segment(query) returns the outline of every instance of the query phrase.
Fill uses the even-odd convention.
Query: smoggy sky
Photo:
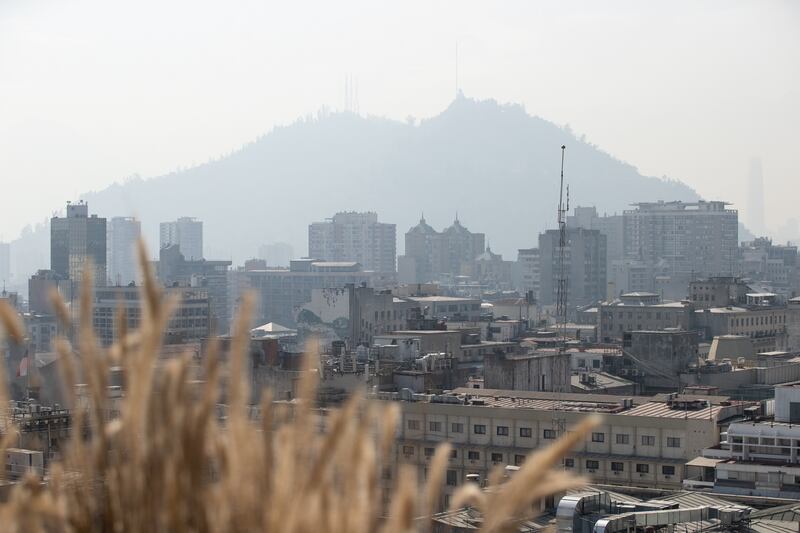
[[[437,115],[454,98],[456,87],[456,42],[458,46],[458,84],[468,97],[523,103],[529,112],[586,134],[588,140],[649,175],[667,175],[692,185],[703,197],[730,200],[747,222],[746,180],[750,157],[760,156],[763,160],[767,225],[776,230],[790,218],[799,218],[800,173],[800,2],[760,1],[566,2],[379,1],[299,2],[213,1],[0,0],[0,174],[4,201],[0,216],[0,240],[13,239],[24,225],[41,220],[84,191],[98,189],[136,173],[148,177],[200,163],[233,150],[275,126],[322,108],[342,109],[346,74],[357,79],[360,113],[400,119]]]

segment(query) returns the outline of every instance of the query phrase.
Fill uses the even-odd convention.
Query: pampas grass
[[[10,532],[253,532],[396,532],[430,530],[430,516],[438,510],[450,447],[440,444],[429,467],[427,480],[423,486],[410,465],[393,465],[393,449],[399,413],[398,404],[368,401],[356,394],[340,409],[323,412],[315,409],[316,373],[306,371],[298,399],[290,403],[273,402],[266,391],[254,418],[246,404],[249,393],[245,374],[249,319],[254,301],[245,297],[225,365],[218,342],[211,341],[204,357],[204,381],[196,386],[189,385],[190,354],[168,361],[159,373],[154,370],[164,332],[177,301],[162,296],[143,245],[139,246],[139,260],[144,274],[142,322],[138,331],[120,329],[119,342],[103,350],[92,331],[91,268],[85,269],[79,323],[71,324],[69,311],[57,295],[53,295],[56,314],[65,331],[78,330],[80,365],[74,365],[68,340],[56,341],[69,403],[73,414],[73,432],[60,461],[52,463],[45,483],[28,476],[16,485],[8,501],[0,505],[0,526]],[[491,476],[491,490],[483,491],[468,483],[454,495],[453,506],[474,505],[484,512],[483,532],[512,532],[518,522],[528,517],[539,500],[585,482],[553,467],[597,422],[589,418],[552,447],[534,452],[512,479],[500,485],[500,475]],[[119,416],[114,418],[107,392],[110,367],[120,365],[125,369],[126,389]],[[14,310],[0,305],[0,321],[11,342],[21,342],[25,332]],[[382,499],[381,471],[397,466],[397,475],[387,506]],[[80,380],[88,385],[88,406],[80,409],[73,385]],[[4,366],[0,364],[0,403],[8,404]],[[0,438],[0,453],[4,452],[16,433],[13,427]],[[227,416],[221,420],[216,413],[223,388]]]

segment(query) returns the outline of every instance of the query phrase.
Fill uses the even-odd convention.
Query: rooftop
[[[705,419],[720,420],[731,416],[745,404],[731,401],[732,405],[719,405],[728,397],[712,396],[677,395],[674,399],[680,402],[703,400],[710,402],[712,406],[694,410],[674,409],[667,403],[667,395],[658,395],[649,397],[600,394],[539,392],[490,389],[457,388],[444,396],[454,396],[466,402],[469,397],[470,405],[483,407],[512,409],[528,409],[542,411],[552,410],[589,413],[594,412],[612,415],[641,416],[641,417],[701,420]],[[420,395],[419,400],[437,403],[433,396]]]
[[[595,380],[592,382],[581,382],[581,374],[575,374],[571,376],[571,387],[589,391],[621,387],[631,386],[635,384],[628,380],[603,372],[592,372],[588,374]]]
[[[408,298],[418,302],[471,302],[477,300],[477,298],[456,297],[448,296],[412,296]]]

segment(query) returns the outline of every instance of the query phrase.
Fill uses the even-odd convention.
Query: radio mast
[[[558,341],[558,355],[553,367],[553,390],[556,383],[563,383],[565,376],[557,375],[563,372],[561,361],[566,355],[566,331],[568,304],[568,274],[566,268],[566,249],[567,243],[566,218],[569,208],[569,187],[567,186],[565,196],[564,183],[564,173],[565,145],[562,145],[560,179],[560,186],[557,218],[559,233],[558,258],[557,266],[558,270],[557,295],[556,301],[557,333],[561,337]],[[555,400],[553,404],[553,426],[558,436],[564,435],[566,422],[563,417],[561,401]]]
[[[562,145],[559,200],[557,218],[559,233],[558,260],[557,309],[556,308],[558,324],[562,338],[562,342],[558,345],[563,352],[566,327],[568,306],[567,302],[568,298],[568,275],[566,271],[566,261],[565,256],[567,243],[566,226],[566,218],[569,208],[569,185],[566,189],[566,197],[564,193],[564,172],[565,146]]]

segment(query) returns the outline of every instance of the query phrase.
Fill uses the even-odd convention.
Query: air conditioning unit
[[[594,469],[588,469],[587,471],[590,473],[594,473],[597,471]]]
[[[646,475],[646,473],[639,473],[640,478],[641,477],[645,477]]]
[[[665,475],[664,478],[666,479],[670,479],[673,477],[670,475]]]
[[[639,375],[639,370],[637,369],[633,369],[630,371],[630,375],[635,377]]]

